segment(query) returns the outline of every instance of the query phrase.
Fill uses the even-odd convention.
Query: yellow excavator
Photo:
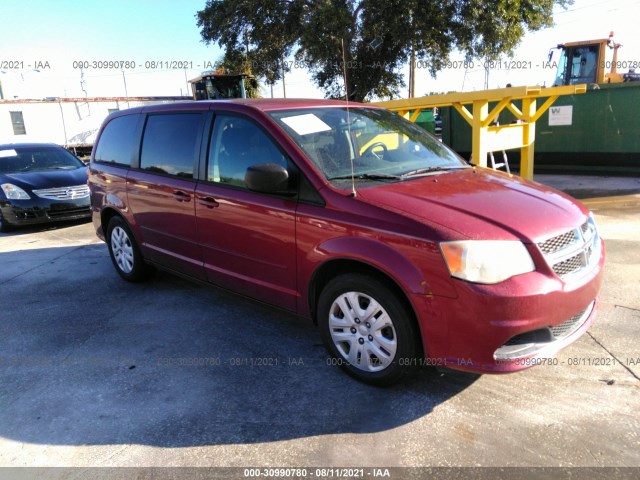
[[[622,45],[614,41],[612,31],[608,38],[559,44],[556,48],[562,51],[558,64],[557,75],[552,86],[572,85],[585,83],[590,84],[597,84],[620,83],[634,81],[640,81],[640,73],[636,73],[636,69],[640,67],[640,62],[618,61],[618,51]],[[612,59],[607,59],[607,49],[612,50],[613,54]],[[551,62],[555,49],[550,49],[548,61]],[[619,69],[629,68],[628,73],[617,73]]]

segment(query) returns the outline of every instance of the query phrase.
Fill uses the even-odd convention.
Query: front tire
[[[0,214],[0,233],[6,233],[12,231],[13,229],[12,225],[8,224],[4,218],[3,217],[1,212]]]
[[[119,275],[124,279],[131,282],[139,282],[147,279],[150,273],[151,269],[144,261],[130,228],[122,218],[116,216],[111,219],[108,225],[107,232],[107,242],[111,259]]]
[[[364,382],[381,386],[391,385],[399,380],[415,363],[419,350],[419,333],[415,323],[413,313],[386,285],[374,277],[360,274],[349,274],[336,277],[328,283],[321,293],[318,304],[318,319],[324,344],[333,358],[333,363],[341,366],[347,373]]]

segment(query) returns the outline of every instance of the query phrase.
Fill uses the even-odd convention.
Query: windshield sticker
[[[0,150],[0,158],[9,157],[13,157],[18,155],[16,151],[12,149],[7,149],[9,150]]]
[[[288,126],[294,130],[297,134],[302,136],[305,135],[322,132],[331,130],[331,127],[324,122],[314,114],[304,114],[280,119]]]

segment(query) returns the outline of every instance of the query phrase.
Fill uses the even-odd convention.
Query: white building
[[[94,142],[99,129],[105,117],[113,111],[153,104],[189,101],[191,97],[95,97],[93,98],[55,98],[39,100],[16,99],[12,100],[0,100],[0,144],[9,143],[38,142],[54,143],[84,153],[88,153]]]

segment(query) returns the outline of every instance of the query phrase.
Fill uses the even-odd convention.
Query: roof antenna
[[[346,107],[347,113],[347,125],[350,143],[353,142],[353,138],[351,129],[351,125],[349,103],[348,81],[347,74],[346,58],[343,38],[340,38],[341,43],[343,66],[343,76],[345,92]],[[357,197],[357,192],[355,186],[354,159],[350,151],[350,160],[351,172],[352,188],[351,197]]]

